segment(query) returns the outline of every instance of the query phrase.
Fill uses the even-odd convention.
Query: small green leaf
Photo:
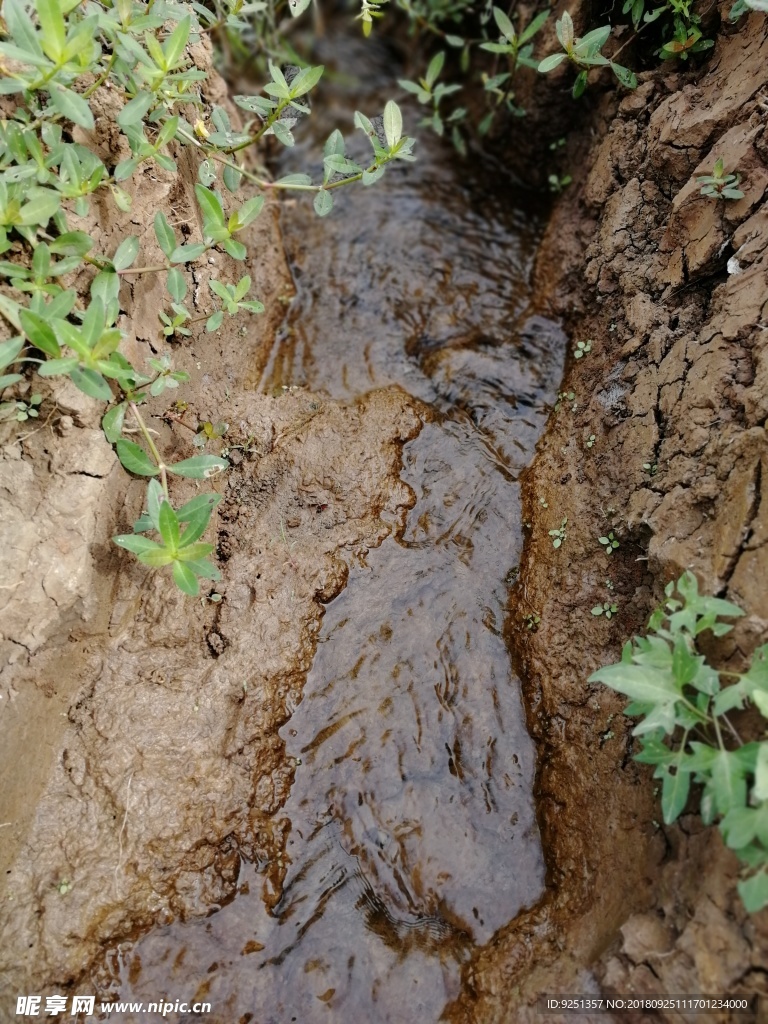
[[[179,246],[173,251],[169,257],[170,262],[175,263],[183,263],[195,261],[203,255],[207,248],[205,244],[201,243],[196,243]]]
[[[120,547],[133,553],[139,555],[149,552],[159,550],[161,546],[156,542],[144,537],[131,534],[127,535],[119,535],[112,538],[113,542]]]
[[[136,236],[128,236],[119,245],[112,260],[112,264],[115,270],[118,271],[128,268],[134,263],[139,251],[139,238]]]
[[[751,913],[755,913],[768,906],[768,869],[764,868],[749,879],[739,882],[737,887],[741,898],[747,911]]]
[[[126,402],[122,402],[111,408],[105,415],[102,420],[102,428],[107,439],[112,445],[121,437],[127,406]]]
[[[227,253],[234,259],[240,261],[244,260],[247,255],[246,247],[240,242],[233,238],[228,238],[223,241],[222,246]]]
[[[180,534],[178,520],[176,514],[170,504],[166,500],[160,504],[158,518],[158,529],[166,546],[173,551],[177,550]]]
[[[558,67],[566,59],[566,54],[562,53],[556,53],[548,56],[541,61],[538,66],[538,71],[541,73],[547,73]]]
[[[167,470],[176,475],[194,479],[204,479],[215,475],[227,468],[229,464],[225,459],[211,455],[198,455],[167,466]]]
[[[111,389],[102,374],[90,368],[85,368],[77,366],[70,371],[70,377],[80,391],[91,397],[104,401],[110,401],[113,397]]]
[[[50,356],[57,358],[61,356],[61,350],[50,323],[37,314],[28,309],[23,308],[18,312],[22,328],[33,345]]]
[[[159,245],[166,257],[170,257],[176,248],[176,240],[175,233],[162,212],[158,211],[155,216],[154,221],[154,230]]]
[[[401,110],[394,101],[390,100],[385,104],[384,115],[384,127],[385,135],[389,149],[392,150],[401,139],[403,124]]]
[[[94,118],[87,100],[71,89],[67,89],[53,82],[49,87],[49,94],[53,105],[57,112],[74,123],[88,130],[94,130]]]
[[[61,198],[58,193],[47,189],[40,189],[35,196],[22,206],[20,210],[18,223],[24,226],[46,226],[48,222],[59,210],[61,203]]]
[[[330,213],[333,207],[333,195],[328,191],[323,189],[316,193],[314,199],[314,210],[319,217],[325,217]]]
[[[179,589],[188,596],[197,596],[199,589],[199,583],[191,567],[177,560],[173,562],[173,579]]]
[[[124,129],[137,123],[141,122],[149,110],[156,101],[155,95],[150,92],[140,92],[124,105],[117,117],[117,124]]]
[[[199,184],[195,184],[195,193],[202,211],[205,222],[220,228],[225,226],[225,216],[218,196],[208,189]]]
[[[24,345],[24,338],[20,337],[14,337],[6,341],[0,342],[0,369],[4,369],[5,367],[10,365],[16,360]]]
[[[191,18],[188,14],[179,23],[163,46],[166,66],[169,69],[176,67],[189,39],[191,27]]]
[[[121,438],[116,441],[116,448],[119,460],[126,470],[137,475],[146,476],[155,476],[159,474],[160,470],[150,459],[144,450],[137,443]]]

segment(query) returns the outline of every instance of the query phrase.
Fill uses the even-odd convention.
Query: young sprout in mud
[[[553,538],[553,548],[558,549],[565,542],[567,535],[566,529],[568,520],[564,517],[559,528],[553,529],[548,531],[548,535]]]
[[[602,536],[598,538],[599,542],[604,548],[606,554],[609,555],[621,545],[615,537],[612,531],[606,536]]]
[[[560,175],[553,173],[548,176],[548,185],[549,191],[556,194],[560,194],[566,187],[572,183],[572,176],[568,174]]]
[[[610,620],[617,612],[618,608],[617,604],[609,602],[605,602],[601,605],[599,604],[591,609],[591,614],[596,617],[604,616],[605,618]]]
[[[647,462],[642,465],[643,470],[649,475],[652,476],[656,475],[658,468],[657,462]]]
[[[567,392],[558,392],[557,399],[554,409],[556,413],[559,411],[563,403],[573,403],[570,410],[576,412],[577,404],[575,401],[575,394],[572,390]]]
[[[574,358],[579,360],[592,351],[592,340],[589,339],[585,341],[578,341],[573,351]]]
[[[541,616],[537,613],[529,613],[525,615],[523,621],[527,630],[535,633],[541,621]]]
[[[42,402],[42,394],[36,393],[31,396],[29,400],[19,400],[0,403],[0,420],[14,420],[19,422],[23,422],[31,418],[38,418],[39,414],[39,407]]]
[[[544,508],[548,508],[548,503],[543,497],[539,497],[539,504]]]
[[[666,602],[651,615],[647,636],[637,636],[625,644],[620,662],[600,669],[589,678],[590,683],[600,682],[631,699],[624,713],[637,720],[632,732],[642,747],[634,759],[654,766],[654,778],[662,780],[661,800],[664,822],[671,825],[688,805],[692,781],[702,786],[700,812],[706,826],[717,821],[726,844],[743,863],[738,890],[746,909],[752,913],[768,906],[768,739],[744,744],[727,714],[750,703],[756,713],[768,719],[768,643],[755,651],[750,669],[742,673],[717,671],[697,652],[697,638],[707,631],[720,638],[733,628],[720,619],[742,616],[742,610],[728,601],[700,594],[696,577],[688,572],[665,588]],[[768,722],[764,721],[757,734],[765,736]]]
[[[744,198],[744,192],[737,187],[741,179],[740,173],[724,173],[724,158],[718,158],[715,164],[711,175],[697,176],[697,183],[702,186],[700,190],[701,195],[708,197],[736,200]]]
[[[590,449],[593,447],[596,441],[596,435],[591,433],[585,442],[585,446]]]

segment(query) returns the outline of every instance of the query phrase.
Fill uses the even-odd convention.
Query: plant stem
[[[161,474],[161,483],[166,497],[169,501],[169,495],[165,465],[155,444],[138,410],[136,403],[132,401],[130,407],[134,417],[143,435],[159,469]]]

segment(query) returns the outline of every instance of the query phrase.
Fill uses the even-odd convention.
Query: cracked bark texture
[[[548,890],[541,904],[512,922],[467,966],[464,992],[452,1009],[452,1020],[492,1022],[538,1020],[533,1002],[543,993],[616,994],[705,993],[754,996],[768,991],[768,912],[747,916],[736,893],[739,866],[713,829],[704,829],[693,812],[671,828],[663,828],[650,774],[631,759],[632,741],[618,695],[586,683],[590,671],[618,657],[622,640],[643,629],[667,582],[692,568],[705,591],[728,597],[747,611],[732,633],[707,651],[722,665],[743,668],[768,629],[768,505],[761,495],[766,481],[768,393],[768,18],[755,14],[721,32],[709,63],[687,76],[664,68],[642,75],[640,87],[621,101],[606,93],[593,115],[596,141],[580,163],[580,176],[556,207],[538,260],[538,290],[568,325],[573,343],[592,339],[592,353],[570,364],[562,387],[574,400],[561,402],[525,480],[525,514],[531,532],[510,606],[509,630],[525,681],[529,727],[537,742],[539,819],[548,863]],[[730,201],[702,198],[696,176],[710,173],[718,157],[742,175],[743,200]],[[591,617],[590,608],[609,600],[620,606],[613,620]],[[621,544],[608,558],[597,540],[613,529]],[[557,551],[548,532],[567,518],[567,539]],[[741,726],[750,738],[765,724],[749,718]],[[535,633],[523,628],[526,614],[542,618]],[[689,1019],[660,1013],[654,1020]]]

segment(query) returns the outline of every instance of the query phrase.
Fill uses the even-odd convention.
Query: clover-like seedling
[[[739,172],[731,173],[724,173],[724,161],[722,157],[717,159],[711,175],[697,176],[697,183],[701,185],[701,195],[709,197],[737,200],[744,197],[744,192],[737,187],[741,180]]]
[[[592,347],[592,340],[589,339],[585,341],[578,341],[573,351],[574,357],[576,359],[581,359],[591,351]]]
[[[619,542],[615,537],[612,531],[606,536],[602,536],[598,538],[599,542],[603,546],[605,553],[609,555],[620,546]]]
[[[563,519],[559,528],[548,531],[548,535],[553,538],[553,548],[558,549],[563,544],[566,539],[567,535],[566,529],[568,520],[567,517]]]
[[[656,474],[658,467],[657,463],[645,462],[642,466],[643,470],[651,476],[653,476]]]
[[[598,605],[591,609],[591,614],[596,617],[604,616],[605,618],[610,620],[618,611],[618,607],[615,603],[605,602],[602,605]]]
[[[586,447],[591,449],[594,445],[596,441],[596,436],[593,434],[591,434],[586,441],[585,444]]]

